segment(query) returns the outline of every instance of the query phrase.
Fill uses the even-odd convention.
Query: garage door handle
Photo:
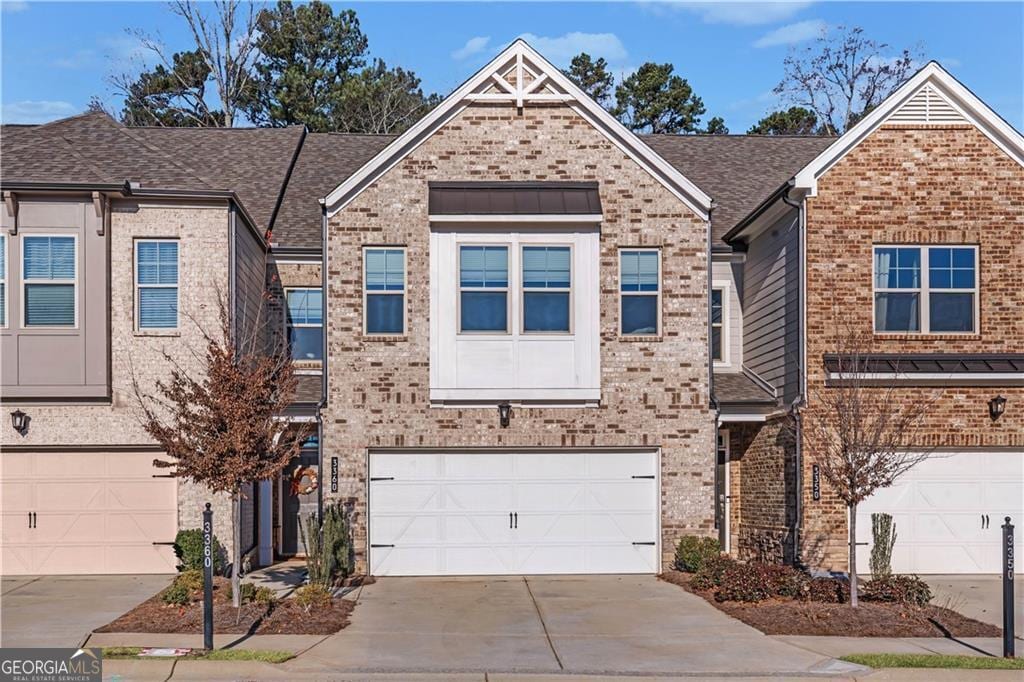
[[[393,481],[395,477],[370,477],[370,482],[383,481]]]
[[[514,513],[514,528],[518,528],[518,512]]]
[[[655,475],[633,475],[632,478],[635,479],[655,479]]]
[[[632,544],[635,546],[654,546],[656,543],[653,541],[647,541],[645,542],[633,542]]]
[[[392,544],[371,544],[370,547],[373,548],[392,548],[396,545]]]
[[[170,541],[154,541],[153,540],[152,545],[157,546],[174,546],[176,542]]]
[[[513,527],[513,514],[511,511],[509,514],[509,528],[512,529]]]

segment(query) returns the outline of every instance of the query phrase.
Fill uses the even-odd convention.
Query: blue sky
[[[732,132],[743,132],[756,120],[782,103],[770,92],[782,74],[782,62],[789,48],[813,37],[822,26],[861,25],[869,36],[898,48],[921,46],[925,59],[937,59],[1014,126],[1024,130],[1024,3],[913,2],[671,3],[640,2],[596,3],[420,3],[335,3],[356,9],[373,55],[417,72],[427,89],[447,94],[513,38],[522,35],[560,67],[579,50],[607,58],[615,74],[627,73],[646,61],[671,62],[704,100],[709,116],[722,115]],[[137,70],[144,53],[128,29],[157,33],[172,50],[190,48],[184,26],[161,2],[47,3],[0,0],[2,41],[1,115],[5,122],[39,122],[79,113],[96,94],[116,109],[118,102],[106,80],[112,73]]]

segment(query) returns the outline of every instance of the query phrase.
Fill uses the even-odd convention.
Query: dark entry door
[[[301,532],[309,522],[309,515],[317,513],[319,491],[315,490],[307,494],[294,490],[292,483],[293,476],[297,470],[310,467],[317,471],[319,480],[319,444],[312,437],[304,446],[299,457],[293,459],[285,469],[280,480],[282,540],[281,554],[285,556],[304,555],[306,551]],[[302,484],[309,484],[307,478]]]

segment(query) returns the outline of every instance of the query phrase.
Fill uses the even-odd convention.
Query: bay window
[[[977,331],[978,297],[978,249],[972,246],[875,246],[874,251],[874,326],[877,333],[973,333]]]

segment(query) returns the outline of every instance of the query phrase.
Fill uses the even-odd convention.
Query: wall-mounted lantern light
[[[506,429],[509,425],[512,412],[511,405],[507,402],[503,402],[498,404],[500,426]]]
[[[28,424],[31,418],[25,413],[19,409],[10,413],[12,421],[12,426],[16,432],[23,436],[27,433]]]
[[[998,419],[1004,414],[1006,405],[1007,399],[1001,395],[997,395],[988,401],[990,416],[993,421]]]

